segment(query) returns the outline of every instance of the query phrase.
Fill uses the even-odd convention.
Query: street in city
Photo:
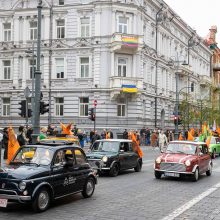
[[[135,219],[140,220],[162,219],[166,220],[176,219],[180,220],[187,219],[199,220],[220,219],[219,201],[220,197],[220,158],[217,157],[213,162],[214,166],[213,173],[211,177],[204,175],[201,176],[198,182],[193,182],[188,178],[184,179],[168,178],[163,178],[159,180],[155,179],[153,171],[153,164],[154,160],[159,154],[159,150],[153,150],[152,147],[142,147],[144,154],[142,171],[137,173],[132,170],[126,171],[116,177],[102,176],[98,178],[98,185],[96,185],[96,190],[92,198],[85,199],[79,194],[58,200],[52,205],[50,209],[43,213],[37,214],[33,213],[31,207],[19,204],[12,203],[5,209],[0,209],[0,219],[17,220],[19,215],[19,219],[27,220],[31,219],[46,220],[52,219],[67,220],[71,219],[82,220],[80,219],[99,220],[109,219],[112,220],[127,219],[131,220]]]

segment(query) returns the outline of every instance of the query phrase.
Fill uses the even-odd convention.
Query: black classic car
[[[101,140],[97,140],[93,145],[90,150],[86,155],[88,160],[90,164],[93,168],[98,170],[99,174],[101,174],[107,172],[109,173],[109,175],[114,177],[117,176],[120,171],[134,168],[135,172],[140,172],[142,167],[142,160],[138,155],[133,149],[132,146],[132,142],[131,140],[119,139],[105,139]]]
[[[53,146],[43,145],[28,145],[20,148],[16,155],[7,167],[0,169],[0,207],[7,207],[8,202],[12,201],[23,203],[31,203],[33,208],[37,212],[45,211],[53,200],[79,192],[86,198],[91,197],[93,194],[97,180],[96,172],[92,169],[87,160],[84,152],[80,147],[72,145]]]

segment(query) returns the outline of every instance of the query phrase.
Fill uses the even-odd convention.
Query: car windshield
[[[112,152],[117,152],[119,151],[119,147],[120,143],[118,142],[114,142],[103,141],[99,142],[95,142],[93,146],[92,151],[97,151]]]
[[[196,153],[196,145],[194,145],[186,143],[170,143],[167,148],[166,153],[173,153],[188,154],[192,154],[192,155]]]
[[[49,149],[33,147],[23,147],[25,148],[20,148],[20,149],[16,156],[11,162],[14,163],[30,164],[43,165],[48,165],[51,163],[53,155],[53,151],[52,151]]]

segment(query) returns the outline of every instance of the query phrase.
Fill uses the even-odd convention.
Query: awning
[[[123,84],[122,87],[122,92],[131,93],[137,93],[138,91],[137,87],[135,86],[137,85],[127,85]]]

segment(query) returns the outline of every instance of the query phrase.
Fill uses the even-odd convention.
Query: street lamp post
[[[35,61],[34,46],[34,41],[32,45],[32,50],[28,49],[30,50],[25,51],[25,53],[30,54],[32,54],[32,59],[31,57],[32,65],[31,75],[32,83],[32,91],[31,102],[32,110],[33,114],[32,112],[31,123],[33,127],[34,124],[34,111],[33,113],[34,107],[34,90],[35,92],[34,85],[35,80],[34,82],[35,76],[34,78],[35,72],[35,63],[34,65]]]
[[[163,17],[163,12],[164,6],[165,5],[161,4],[161,7],[156,14],[156,20],[155,35],[156,35],[155,37],[156,39],[155,46],[156,56],[158,53],[158,26],[159,22],[162,22],[164,18]],[[157,88],[158,72],[158,60],[156,60],[156,65],[155,82],[155,128],[157,128]]]
[[[35,87],[34,106],[33,113],[35,116],[34,115],[33,133],[33,143],[35,143],[37,142],[37,138],[40,132],[40,105],[41,87],[41,74],[40,70],[41,48],[41,31],[42,9],[42,0],[38,0],[38,7],[37,5],[38,13],[38,27],[37,32],[38,30],[37,43],[37,69],[35,72]]]
[[[177,119],[175,125],[175,131],[174,135],[176,141],[177,140],[179,135],[178,124],[179,108],[179,91],[180,93],[179,88],[179,68],[180,64],[185,64],[185,60],[182,61],[178,59],[181,58],[178,55],[178,53],[175,58],[174,56],[174,60],[171,61],[167,64],[170,66],[174,66],[175,70],[176,80],[176,95],[175,112],[175,118]]]

